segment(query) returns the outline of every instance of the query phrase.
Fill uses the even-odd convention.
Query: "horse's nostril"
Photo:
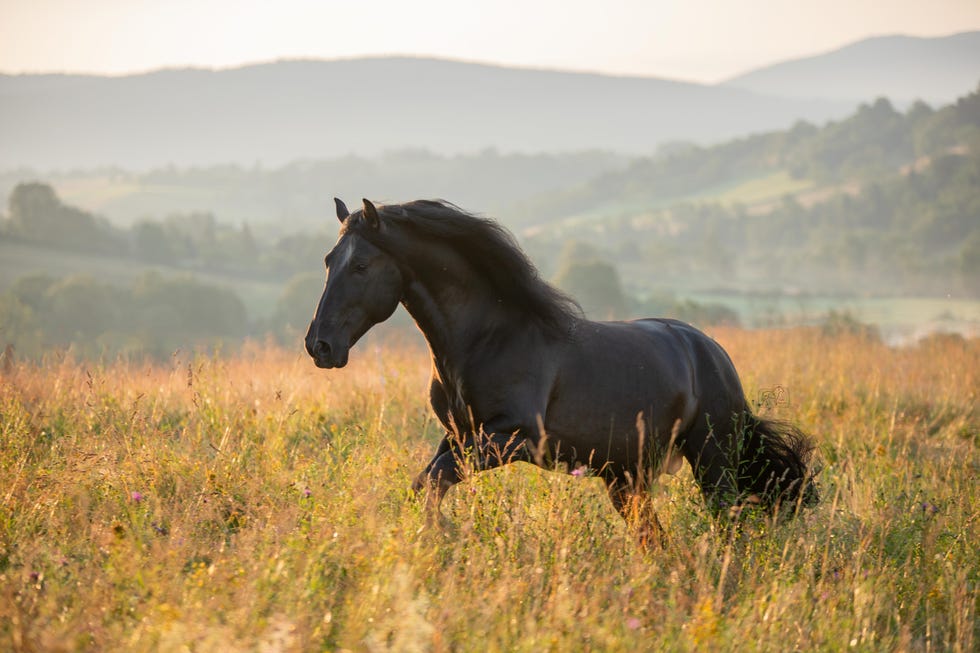
[[[329,344],[322,340],[317,340],[315,344],[313,354],[318,358],[322,358],[330,353],[330,348]]]

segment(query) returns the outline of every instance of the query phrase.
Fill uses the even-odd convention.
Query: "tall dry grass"
[[[916,347],[892,350],[868,338],[825,337],[816,331],[715,331],[761,411],[794,421],[816,437],[823,502],[794,521],[776,523],[762,515],[748,515],[741,530],[720,529],[703,510],[689,471],[662,480],[654,498],[670,538],[667,550],[640,550],[613,511],[598,480],[548,473],[522,464],[478,475],[451,491],[443,507],[449,524],[431,528],[406,490],[440,434],[424,400],[428,366],[423,351],[410,347],[361,347],[346,370],[320,372],[298,353],[256,347],[230,359],[174,357],[169,364],[93,364],[53,358],[39,365],[16,363],[0,380],[0,650],[254,651],[381,650],[412,651],[746,650],[971,651],[980,646],[980,488],[980,409],[980,342],[938,337]]]

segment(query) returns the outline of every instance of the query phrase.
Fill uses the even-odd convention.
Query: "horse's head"
[[[306,350],[319,368],[338,368],[346,365],[350,348],[374,325],[387,319],[395,311],[403,293],[403,277],[395,260],[387,253],[370,242],[369,235],[383,228],[378,212],[371,202],[363,199],[363,209],[351,214],[341,200],[336,199],[337,215],[342,225],[339,240],[325,258],[326,272],[325,287],[305,339]]]

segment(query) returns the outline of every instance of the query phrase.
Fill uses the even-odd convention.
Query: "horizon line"
[[[110,78],[136,77],[169,72],[227,72],[286,63],[338,63],[371,60],[398,59],[435,61],[440,62],[533,72],[592,76],[625,79],[652,80],[708,86],[717,86],[747,74],[775,66],[826,55],[864,42],[888,38],[900,38],[920,40],[933,40],[950,38],[968,34],[980,33],[980,30],[965,30],[938,36],[920,36],[904,33],[890,33],[874,34],[830,48],[803,55],[790,57],[752,67],[714,82],[660,75],[636,73],[620,73],[596,69],[513,63],[434,54],[397,52],[330,57],[314,56],[291,56],[245,61],[227,65],[185,64],[176,63],[118,72],[83,70],[38,70],[22,69],[15,71],[0,70],[0,76],[16,77],[33,76],[68,76]]]

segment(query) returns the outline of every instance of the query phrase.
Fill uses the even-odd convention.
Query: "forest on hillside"
[[[886,295],[980,295],[980,94],[974,93],[936,112],[920,102],[902,114],[885,99],[861,107],[850,119],[818,128],[802,122],[789,131],[755,136],[711,148],[679,147],[663,156],[637,161],[624,171],[604,175],[561,196],[542,199],[525,208],[519,219],[534,226],[529,245],[535,253],[551,250],[571,238],[586,240],[635,274],[649,273],[667,287],[715,287],[777,291],[791,289],[814,293],[862,293]],[[776,184],[777,192],[746,197],[728,191],[746,180],[761,180]]]

